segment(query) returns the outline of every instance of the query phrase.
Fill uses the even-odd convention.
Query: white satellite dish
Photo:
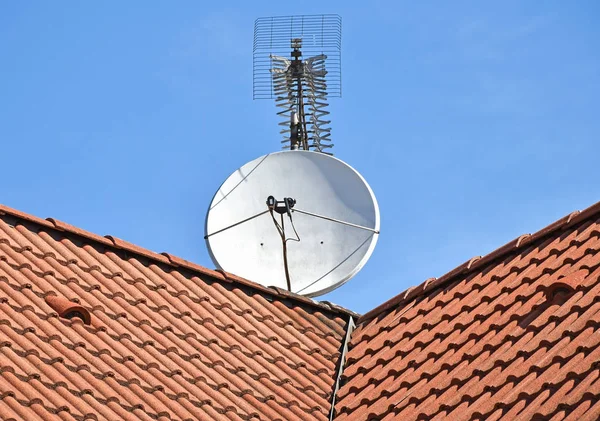
[[[375,196],[363,177],[349,165],[338,159],[323,153],[301,150],[294,150],[269,154],[249,162],[234,172],[217,191],[210,205],[205,224],[205,237],[211,258],[217,267],[266,286],[275,286],[308,296],[317,296],[333,290],[347,281],[363,267],[373,251],[379,234],[380,216]]]

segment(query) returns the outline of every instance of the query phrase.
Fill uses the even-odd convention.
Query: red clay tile
[[[57,312],[59,316],[70,319],[74,317],[78,317],[82,319],[84,323],[89,325],[91,322],[91,316],[88,310],[81,306],[74,303],[63,297],[48,295],[45,299],[46,303],[55,311]]]
[[[329,303],[320,303],[285,291],[260,286],[228,273],[209,270],[166,253],[159,255],[113,237],[100,237],[51,218],[46,221],[0,206],[0,386],[0,417],[55,419],[213,419],[217,420],[278,419],[327,420],[337,363],[348,319],[357,315]],[[600,310],[600,203],[580,213],[573,213],[534,234],[522,236],[484,257],[472,259],[440,278],[430,278],[360,318],[350,344],[336,405],[336,420],[397,419],[598,419],[600,414],[599,346]],[[89,327],[77,319],[57,318],[75,308],[93,319]]]
[[[229,274],[223,275],[170,255],[162,255],[145,250],[114,237],[100,237],[54,219],[43,220],[0,206],[0,381],[0,397],[7,411],[0,414],[20,419],[80,419],[90,415],[102,419],[206,419],[217,420],[278,419],[327,420],[340,347],[349,317],[355,315],[339,307],[268,289]],[[76,319],[60,319],[74,310],[80,311],[89,327]],[[293,306],[281,305],[279,297],[287,299]]]
[[[594,205],[591,210],[571,214],[530,236],[522,236],[479,260],[472,260],[436,280],[429,280],[415,289],[410,289],[360,318],[351,342],[344,371],[345,382],[338,393],[336,406],[337,420],[399,419],[543,419],[564,417],[571,411],[577,411],[580,419],[600,419],[600,405],[595,404],[600,395],[592,391],[599,354],[600,302],[600,205]],[[589,376],[585,388],[577,388],[576,376]],[[553,393],[559,393],[562,399],[552,399]],[[557,294],[544,295],[550,289]]]

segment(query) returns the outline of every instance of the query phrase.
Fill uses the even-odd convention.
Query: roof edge
[[[575,211],[552,223],[533,234],[524,234],[482,257],[478,256],[472,258],[439,278],[429,278],[419,285],[410,287],[403,292],[361,316],[357,321],[357,325],[367,322],[377,317],[384,312],[403,303],[407,302],[425,294],[429,290],[442,286],[453,281],[458,277],[471,273],[495,260],[499,259],[515,251],[523,248],[530,243],[539,240],[566,228],[584,221],[600,213],[600,202],[598,202],[582,211]]]
[[[40,225],[44,227],[67,233],[113,248],[126,251],[172,267],[185,269],[208,276],[220,282],[237,284],[245,286],[265,294],[285,300],[290,300],[295,302],[338,314],[343,314],[358,319],[360,315],[350,310],[327,301],[320,302],[298,294],[276,287],[267,287],[220,269],[213,270],[165,252],[157,253],[110,235],[101,236],[51,217],[44,219],[28,214],[4,205],[0,204],[0,216],[9,215],[28,222]]]

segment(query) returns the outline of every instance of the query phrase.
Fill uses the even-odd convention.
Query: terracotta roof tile
[[[580,213],[575,212],[532,235],[521,236],[487,256],[472,259],[438,279],[428,279],[361,317],[352,336],[343,377],[343,383],[336,400],[336,420],[446,419],[485,420],[508,419],[563,419],[577,412],[577,419],[600,419],[600,364],[600,203]]]
[[[166,253],[154,253],[111,236],[97,236],[52,218],[44,220],[1,206],[0,211],[0,393],[0,419],[164,419],[264,420],[279,419],[328,420],[338,358],[349,318],[356,315],[337,306],[254,284],[230,274],[207,269]]]
[[[223,271],[212,271],[167,253],[156,254],[111,236],[100,237],[54,219],[43,220],[0,206],[0,389],[0,419],[132,419],[327,420],[348,319],[358,315],[327,302],[322,303],[275,288],[266,288]],[[430,278],[361,317],[351,339],[335,408],[337,420],[402,419],[599,419],[600,410],[600,203],[580,212],[575,212],[532,235],[523,235],[484,257],[476,256],[440,278]]]

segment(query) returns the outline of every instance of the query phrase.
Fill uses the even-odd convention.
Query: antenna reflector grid
[[[331,14],[309,15],[266,17],[256,19],[254,27],[253,56],[253,99],[274,99],[278,96],[275,89],[272,70],[274,66],[272,55],[292,59],[291,52],[294,47],[300,47],[304,58],[319,56],[326,56],[327,68],[325,78],[328,97],[341,97],[342,93],[341,78],[341,34],[342,24],[340,15]],[[321,65],[324,71],[324,61],[314,65]]]

